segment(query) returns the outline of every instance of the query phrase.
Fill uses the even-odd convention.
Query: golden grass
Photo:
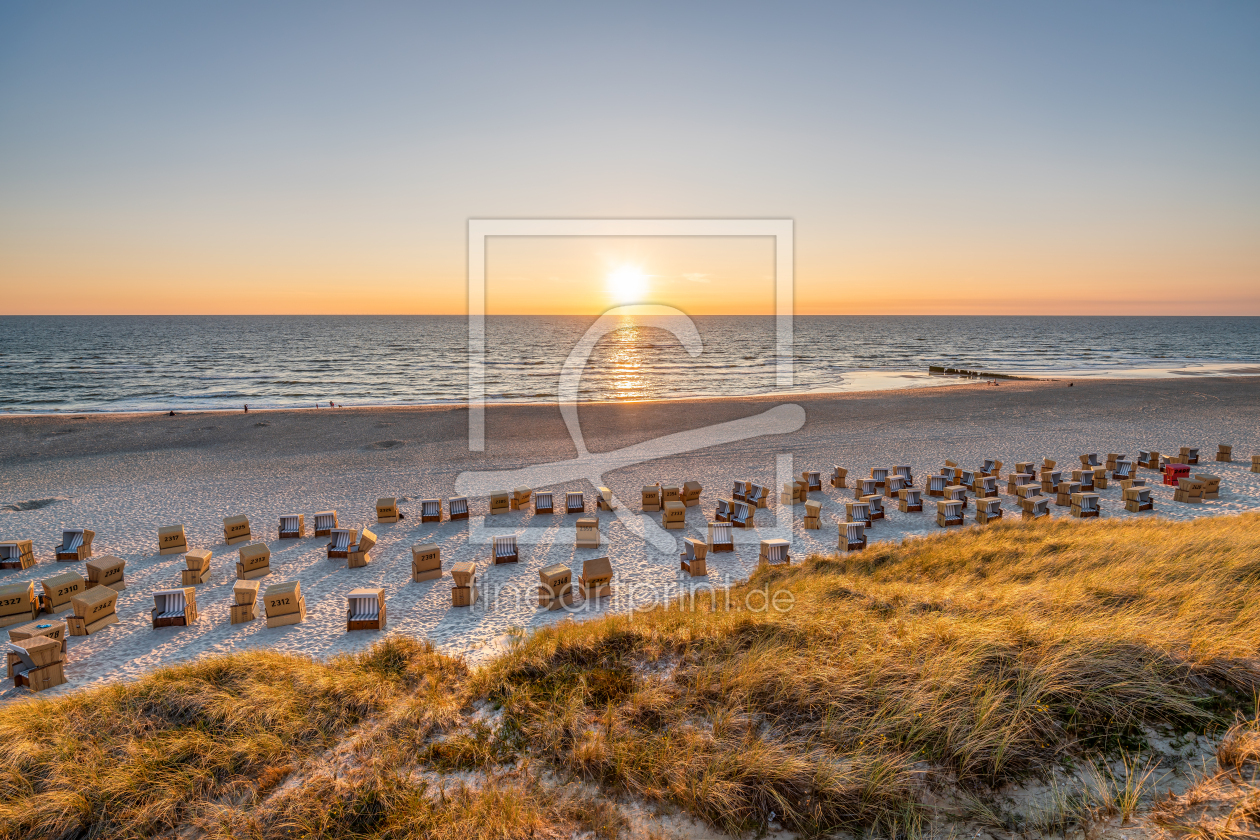
[[[418,643],[390,637],[365,654],[324,663],[269,653],[249,653],[162,670],[139,681],[0,707],[0,837],[149,836],[192,827],[211,837],[559,837],[578,829],[616,838],[625,823],[607,797],[623,794],[675,805],[730,832],[756,831],[774,820],[809,837],[842,828],[891,835],[918,831],[924,783],[960,788],[981,807],[990,788],[1040,774],[1058,763],[1140,752],[1146,726],[1225,731],[1240,710],[1252,718],[1260,678],[1260,515],[1178,524],[1160,521],[1012,523],[871,548],[857,555],[816,557],[788,570],[764,570],[716,602],[559,625],[525,639],[519,647],[476,673]],[[1243,727],[1224,740],[1222,762],[1254,769],[1255,733]],[[746,595],[789,590],[796,604],[787,612],[750,610]],[[1130,814],[1139,797],[1117,787]]]

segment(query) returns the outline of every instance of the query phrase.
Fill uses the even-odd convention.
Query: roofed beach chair
[[[966,488],[960,485],[953,485],[945,488],[944,496],[945,500],[954,501],[959,501],[965,510],[968,506],[968,502],[966,494]]]
[[[538,595],[538,607],[546,607],[550,612],[566,606],[571,606],[573,602],[572,572],[568,566],[563,564],[554,564],[543,568],[539,572],[540,582],[537,589]]]
[[[730,522],[733,526],[741,528],[750,528],[754,527],[753,510],[746,502],[734,501],[732,506]]]
[[[599,520],[595,517],[584,517],[578,519],[576,525],[576,548],[597,548],[600,544]]]
[[[925,494],[930,497],[943,497],[945,489],[947,485],[947,478],[942,475],[928,475],[927,484]]]
[[[889,498],[897,498],[900,491],[908,486],[904,476],[900,475],[889,475],[886,482],[884,495]]]
[[[1180,454],[1183,459],[1182,462],[1189,465],[1197,465],[1199,461],[1199,452],[1198,448],[1192,447],[1180,447]]]
[[[675,500],[670,500],[665,502],[664,509],[662,512],[662,526],[668,530],[681,530],[685,528],[685,518],[686,508],[681,501]]]
[[[357,540],[350,544],[347,551],[347,567],[352,569],[366,567],[370,561],[369,551],[375,546],[377,539],[374,533],[365,528],[358,536]]]
[[[1040,469],[1041,471],[1054,470],[1058,464],[1055,460],[1044,457]]]
[[[179,554],[185,553],[188,549],[188,545],[183,524],[170,526],[158,527],[158,542],[160,555]]]
[[[956,466],[948,464],[940,470],[940,475],[945,476],[948,485],[952,485],[957,483],[958,473],[958,469]]]
[[[25,569],[34,565],[33,546],[33,540],[16,540],[0,542],[0,569]]]
[[[1093,479],[1093,485],[1096,490],[1106,489],[1108,483],[1107,468],[1100,466],[1092,469]]]
[[[1219,496],[1221,478],[1210,474],[1195,474],[1196,479],[1204,482],[1204,500],[1210,500],[1217,499]]]
[[[970,490],[974,487],[977,475],[974,471],[963,469],[958,470],[958,479],[956,484]]]
[[[252,537],[249,519],[246,515],[227,516],[223,520],[224,541],[228,546],[251,541]]]
[[[451,571],[453,585],[451,589],[452,607],[470,607],[480,599],[480,591],[478,584],[476,564],[468,561],[454,564]]]
[[[459,520],[468,520],[470,511],[468,499],[466,496],[450,497],[447,503],[448,519],[452,521]]]
[[[767,508],[768,500],[770,493],[768,487],[750,482],[748,491],[745,500],[752,508]]]
[[[686,507],[698,506],[700,502],[700,497],[703,489],[701,483],[694,481],[685,481],[682,487],[681,500]]]
[[[1174,493],[1173,499],[1175,502],[1199,504],[1204,501],[1205,482],[1197,479],[1181,478],[1178,482],[1178,486]]]
[[[434,543],[412,545],[411,549],[412,559],[412,581],[419,582],[440,578],[442,574],[440,546]]]
[[[1159,456],[1157,452],[1142,450],[1138,450],[1137,465],[1144,468],[1157,469]]]
[[[1071,480],[1080,484],[1083,492],[1094,492],[1094,470],[1091,468],[1075,470],[1071,471]]]
[[[1080,464],[1084,467],[1093,468],[1101,465],[1098,459],[1097,453],[1087,453],[1079,455]]]
[[[326,546],[327,558],[346,558],[351,544],[357,542],[358,534],[357,529],[349,529],[335,528],[331,530],[330,541]]]
[[[715,520],[724,523],[729,523],[733,504],[733,500],[719,499],[716,502]]]
[[[305,598],[301,591],[300,581],[291,581],[269,585],[264,593],[264,603],[265,623],[269,629],[301,623],[305,619],[306,613]]]
[[[884,488],[889,472],[889,468],[879,468],[873,467],[871,470],[871,478],[875,480],[878,488],[882,490]]]
[[[347,632],[362,630],[385,630],[387,621],[384,588],[359,588],[351,591],[347,597]]]
[[[899,491],[899,501],[898,506],[900,511],[904,513],[913,512],[921,512],[923,508],[921,493],[920,489],[907,487]]]
[[[806,492],[821,492],[822,485],[820,472],[807,470],[801,473],[802,479],[806,484]]]
[[[525,510],[530,503],[532,492],[530,488],[523,486],[517,486],[511,493],[509,506],[511,510]]]
[[[791,506],[805,502],[807,498],[806,483],[800,480],[796,480],[783,483],[780,495],[780,504],[784,506]]]
[[[914,483],[911,466],[907,465],[897,465],[892,468],[893,474],[903,477],[907,487],[915,485]]]
[[[94,536],[94,532],[87,529],[63,529],[62,543],[55,548],[55,560],[60,561],[82,561],[92,557],[92,543]]]
[[[782,539],[768,539],[760,541],[759,558],[759,565],[790,565],[791,559],[788,551],[789,545],[787,541]]]
[[[566,491],[566,514],[573,514],[585,512],[584,493],[581,491]]]
[[[553,493],[550,491],[538,491],[533,494],[534,514],[547,514],[554,513],[554,504]]]
[[[439,496],[438,498],[421,499],[421,523],[442,522],[442,501]]]
[[[1232,445],[1218,444],[1218,450],[1214,459],[1218,462],[1228,463],[1232,462]]]
[[[184,555],[184,559],[186,568],[181,572],[181,586],[195,586],[207,582],[211,568],[212,554],[209,550],[201,549],[192,549]]]
[[[1146,487],[1129,487],[1122,491],[1123,500],[1126,511],[1133,513],[1153,510],[1153,503],[1151,497],[1151,490]]]
[[[1038,495],[1021,498],[1020,502],[1021,512],[1021,518],[1025,520],[1032,520],[1050,516],[1049,506],[1050,500],[1048,496],[1042,496]]]
[[[1072,495],[1071,516],[1078,518],[1085,518],[1098,517],[1100,513],[1099,497],[1096,493],[1088,492],[1082,492]]]
[[[385,497],[377,499],[376,506],[376,514],[378,523],[395,523],[405,518],[404,514],[398,509],[397,497]]]
[[[847,469],[841,467],[837,465],[833,465],[833,469],[829,480],[832,487],[840,489],[846,488]]]
[[[881,520],[885,518],[885,513],[883,505],[883,497],[878,494],[873,494],[867,497],[863,501],[869,505],[871,521]]]
[[[492,491],[489,496],[489,515],[496,515],[502,514],[510,512],[511,507],[511,501],[510,494],[506,491]]]
[[[997,477],[993,475],[977,475],[973,484],[973,492],[977,499],[994,498],[998,497],[997,481]]]
[[[40,581],[44,593],[40,598],[40,610],[51,615],[60,612],[70,607],[72,598],[87,589],[85,579],[75,571],[69,570]]]
[[[1104,466],[1109,472],[1114,472],[1116,463],[1117,461],[1126,457],[1124,454],[1114,453],[1108,453],[1104,462]]]
[[[1026,474],[1030,476],[1036,476],[1036,466],[1034,462],[1017,462],[1015,472]]]
[[[281,539],[295,539],[304,537],[304,515],[299,514],[297,515],[284,515],[280,516],[278,538]]]
[[[662,487],[662,505],[663,507],[670,502],[675,502],[682,503],[682,498],[681,487],[674,485],[666,485]]]
[[[1008,495],[1017,495],[1017,490],[1019,487],[1034,483],[1035,477],[1027,473],[1019,472],[1013,472],[1008,475]]]
[[[821,528],[821,502],[817,501],[809,501],[805,503],[805,513],[803,521],[803,527],[808,530],[817,530]]]
[[[257,598],[260,584],[254,580],[238,580],[233,583],[233,602],[230,606],[230,623],[235,624],[251,622],[255,620],[256,616]]]
[[[579,579],[579,584],[584,591],[587,598],[595,598],[611,594],[611,579],[613,572],[610,561],[606,557],[583,561],[583,572]]]
[[[867,538],[865,533],[866,525],[861,521],[839,523],[839,548],[845,551],[856,551],[864,549],[867,545]]]
[[[614,499],[611,489],[602,486],[597,488],[596,502],[598,510],[608,512],[612,512],[616,510]],[[697,491],[697,504],[699,494]]]
[[[641,507],[643,512],[659,512],[662,503],[661,488],[659,484],[642,486],[641,496],[642,500]]]
[[[1082,492],[1081,486],[1079,482],[1071,481],[1062,481],[1056,489],[1055,502],[1056,506],[1070,507],[1072,503],[1072,495]]]
[[[79,636],[89,636],[119,621],[116,610],[119,592],[104,586],[89,589],[72,598],[73,615],[67,618],[67,625],[70,635]]]
[[[195,597],[195,589],[191,587],[161,590],[154,592],[155,606],[151,612],[153,628],[190,625],[198,620],[197,607]]]
[[[982,470],[983,474],[1000,480],[1000,474],[1003,463],[1001,460],[985,458]]]
[[[689,537],[684,539],[683,550],[680,555],[680,570],[693,577],[707,576],[706,557],[708,548],[706,543],[698,539]]]
[[[1038,497],[1042,495],[1042,486],[1039,484],[1029,482],[1016,488],[1016,496],[1022,500],[1024,499]]]
[[[1113,479],[1123,481],[1132,478],[1134,471],[1132,462],[1123,458],[1119,458],[1115,463],[1112,475]]]
[[[963,504],[958,500],[943,500],[937,502],[937,526],[942,527],[960,526],[964,524]]]
[[[314,537],[332,536],[332,530],[338,527],[338,514],[334,509],[329,511],[317,512],[314,516]]]
[[[709,552],[729,552],[734,551],[733,534],[732,527],[729,522],[715,522],[707,524],[707,544]]]
[[[871,522],[870,505],[865,502],[852,501],[845,503],[845,518],[846,522],[860,522],[869,527]]]
[[[1002,518],[1002,513],[1000,500],[995,497],[985,497],[977,500],[976,507],[976,523],[984,525],[994,522]]]
[[[506,536],[498,536],[493,538],[493,561],[494,565],[519,562],[519,557],[516,536],[511,534]]]
[[[21,581],[23,582],[0,583],[0,628],[33,621],[38,614],[38,602],[33,581]]]
[[[745,501],[750,482],[742,480],[736,480],[733,482],[732,495],[732,499]]]
[[[253,543],[241,547],[238,551],[239,557],[236,566],[236,575],[239,580],[253,580],[270,574],[270,551],[266,543]]]
[[[5,647],[9,673],[13,678],[15,688],[24,687],[34,692],[42,691],[64,684],[64,653],[61,642],[46,636],[35,636],[26,639],[7,642]]]
[[[854,498],[859,500],[867,496],[875,494],[878,490],[878,482],[873,478],[860,478],[855,480],[854,487]]]
[[[1042,470],[1040,473],[1041,487],[1043,492],[1047,494],[1054,493],[1059,483],[1063,481],[1062,472],[1058,470],[1051,469],[1049,470]]]

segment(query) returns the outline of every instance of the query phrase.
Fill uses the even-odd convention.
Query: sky
[[[466,306],[467,223],[474,218],[774,218],[794,221],[795,312],[808,314],[1260,314],[1260,2],[1110,2],[518,3],[124,2],[0,3],[0,314],[463,313]],[[487,303],[490,313],[597,312],[624,302],[669,303],[696,314],[772,311],[773,241],[556,240],[487,244]]]

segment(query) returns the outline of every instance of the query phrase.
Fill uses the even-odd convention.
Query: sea
[[[461,316],[0,316],[0,413],[115,412],[259,408],[463,403],[469,394],[468,325]],[[823,316],[794,318],[790,386],[777,380],[776,320],[771,316],[714,316],[693,318],[704,348],[693,358],[672,334],[627,315],[595,347],[581,376],[579,398],[592,401],[622,401],[795,392],[830,392],[939,385],[959,379],[929,374],[932,366],[1044,378],[1260,375],[1260,317],[961,317]],[[484,397],[491,402],[538,402],[556,399],[561,368],[595,318],[568,316],[490,316],[485,322]]]

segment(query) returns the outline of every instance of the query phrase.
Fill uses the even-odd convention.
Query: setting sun
[[[621,266],[609,274],[606,280],[607,289],[611,297],[615,302],[624,304],[642,302],[647,290],[647,277],[640,268],[633,266]]]

